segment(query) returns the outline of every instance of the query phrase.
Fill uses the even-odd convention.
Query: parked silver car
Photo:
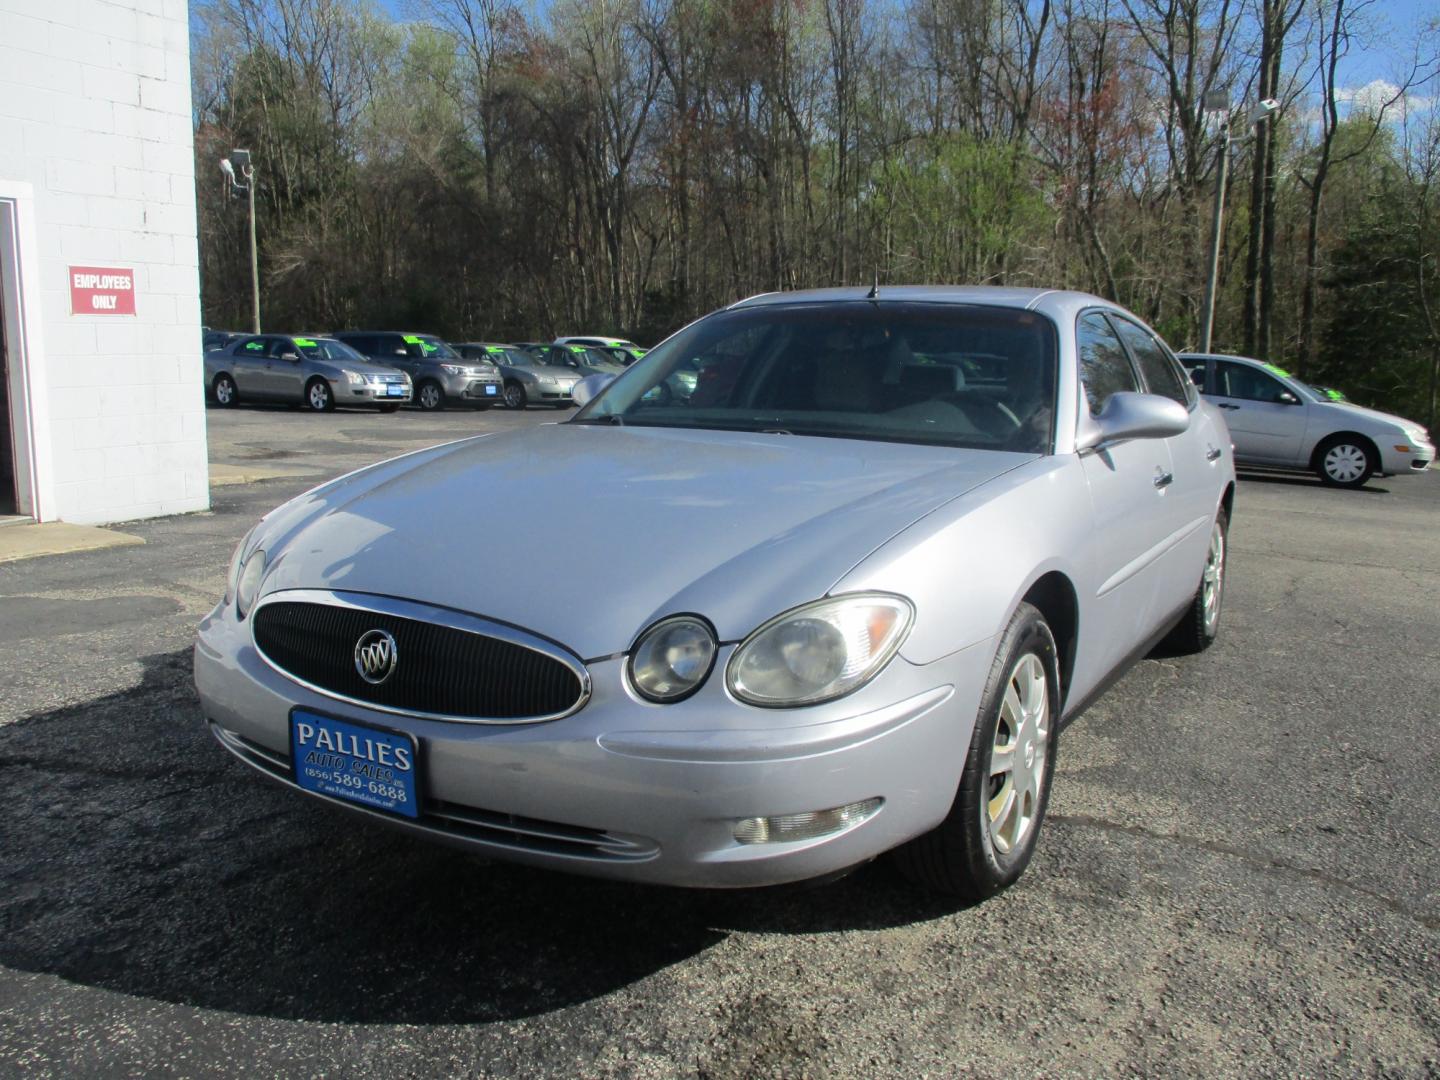
[[[374,361],[392,365],[410,376],[415,388],[415,404],[425,411],[438,411],[454,405],[467,406],[483,411],[502,400],[502,384],[498,371],[488,363],[468,364],[444,341],[434,335],[393,331],[339,331],[335,336]]]
[[[369,362],[342,342],[323,336],[274,335],[244,336],[222,349],[204,353],[206,384],[215,403],[228,407],[243,401],[300,403],[315,411],[331,411],[338,405],[375,407],[390,413],[409,401],[413,390],[408,376],[392,367]]]
[[[1245,357],[1186,353],[1179,357],[1204,395],[1226,413],[1238,464],[1314,471],[1325,484],[1359,489],[1374,475],[1404,475],[1424,472],[1436,458],[1429,434],[1418,422],[1348,403],[1338,392],[1309,385],[1277,366]]]
[[[1176,650],[1204,649],[1220,629],[1233,472],[1223,414],[1201,402],[1168,349],[1133,316],[1090,295],[1015,289],[887,287],[760,296],[693,323],[613,380],[570,421],[438,446],[337,479],[268,514],[236,548],[224,598],[199,626],[194,675],[212,734],[234,756],[277,782],[411,832],[497,857],[610,877],[693,886],[749,886],[830,875],[897,847],[905,871],[934,888],[980,898],[1017,880],[1036,845],[1050,790],[1058,734],[1120,671],[1168,634]],[[556,535],[579,535],[605,556],[603,572],[554,577],[454,573],[476,544],[545,551]],[[660,403],[649,392],[682,366],[700,373],[689,400]],[[607,375],[580,384],[586,398]]]
[[[465,342],[454,346],[464,356],[478,358],[483,355],[488,361],[496,365],[503,380],[503,398],[507,407],[520,410],[531,404],[544,404],[564,408],[572,407],[572,389],[582,376],[581,372],[566,366],[547,362],[549,346],[538,346],[548,352],[541,356],[522,346],[480,342]]]

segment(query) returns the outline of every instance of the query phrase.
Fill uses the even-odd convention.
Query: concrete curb
[[[140,545],[146,543],[142,537],[97,527],[64,523],[46,523],[7,527],[0,531],[0,563],[4,563],[45,556]]]

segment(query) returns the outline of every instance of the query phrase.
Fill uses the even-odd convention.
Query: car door
[[[1101,671],[1115,666],[1152,634],[1159,619],[1157,585],[1162,571],[1158,564],[1172,530],[1173,510],[1167,499],[1174,466],[1166,439],[1131,439],[1080,455],[1091,498],[1094,523],[1091,546],[1097,589],[1092,606],[1097,616],[1090,636],[1099,643]],[[1141,392],[1142,384],[1118,335],[1103,312],[1094,310],[1081,314],[1076,325],[1076,348],[1084,397],[1079,407],[1098,415],[1113,392]]]
[[[293,402],[302,400],[304,383],[304,364],[299,349],[290,338],[277,337],[272,339],[266,353],[266,363],[264,384],[266,396],[272,399]]]
[[[1307,421],[1307,406],[1277,378],[1255,366],[1226,360],[1216,360],[1211,393],[1207,394],[1221,410],[1225,410],[1237,461],[1281,465],[1303,464],[1300,453]]]
[[[1146,392],[1169,398],[1183,405],[1192,416],[1188,430],[1166,440],[1172,464],[1172,478],[1162,503],[1168,511],[1167,540],[1173,545],[1158,559],[1157,615],[1162,618],[1182,607],[1193,595],[1204,565],[1217,498],[1216,474],[1225,452],[1224,439],[1198,414],[1198,398],[1189,377],[1163,343],[1142,325],[1112,312],[1109,317],[1139,370]]]
[[[251,337],[234,346],[231,372],[239,393],[252,399],[264,398],[266,352],[271,339],[264,337]]]

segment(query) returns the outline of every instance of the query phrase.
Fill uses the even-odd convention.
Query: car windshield
[[[501,350],[502,359],[498,359],[497,362],[517,366],[533,366],[538,363],[537,358],[526,350],[516,347],[509,347]]]
[[[295,345],[305,357],[312,359],[365,363],[365,358],[349,346],[335,339],[297,337],[292,339]]]
[[[896,302],[836,302],[764,305],[721,312],[695,324],[647,354],[576,415],[574,422],[717,429],[905,442],[1043,453],[1050,448],[1055,396],[1056,332],[1052,321],[1032,311],[973,305]]]
[[[409,356],[430,359],[454,360],[460,358],[446,342],[436,337],[429,335],[408,335],[404,335],[405,351]]]

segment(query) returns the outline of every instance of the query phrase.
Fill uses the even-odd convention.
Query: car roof
[[[872,287],[856,286],[764,293],[737,302],[732,308],[771,305],[873,300],[968,304],[1009,307],[1032,310],[1061,306],[1118,306],[1090,294],[1062,290],[1000,286],[921,285],[880,285],[875,296],[871,297]]]
[[[1239,355],[1218,353],[1180,352],[1176,354],[1179,359],[1202,360],[1224,360],[1235,361],[1263,367],[1270,367],[1267,363],[1258,359]]]

